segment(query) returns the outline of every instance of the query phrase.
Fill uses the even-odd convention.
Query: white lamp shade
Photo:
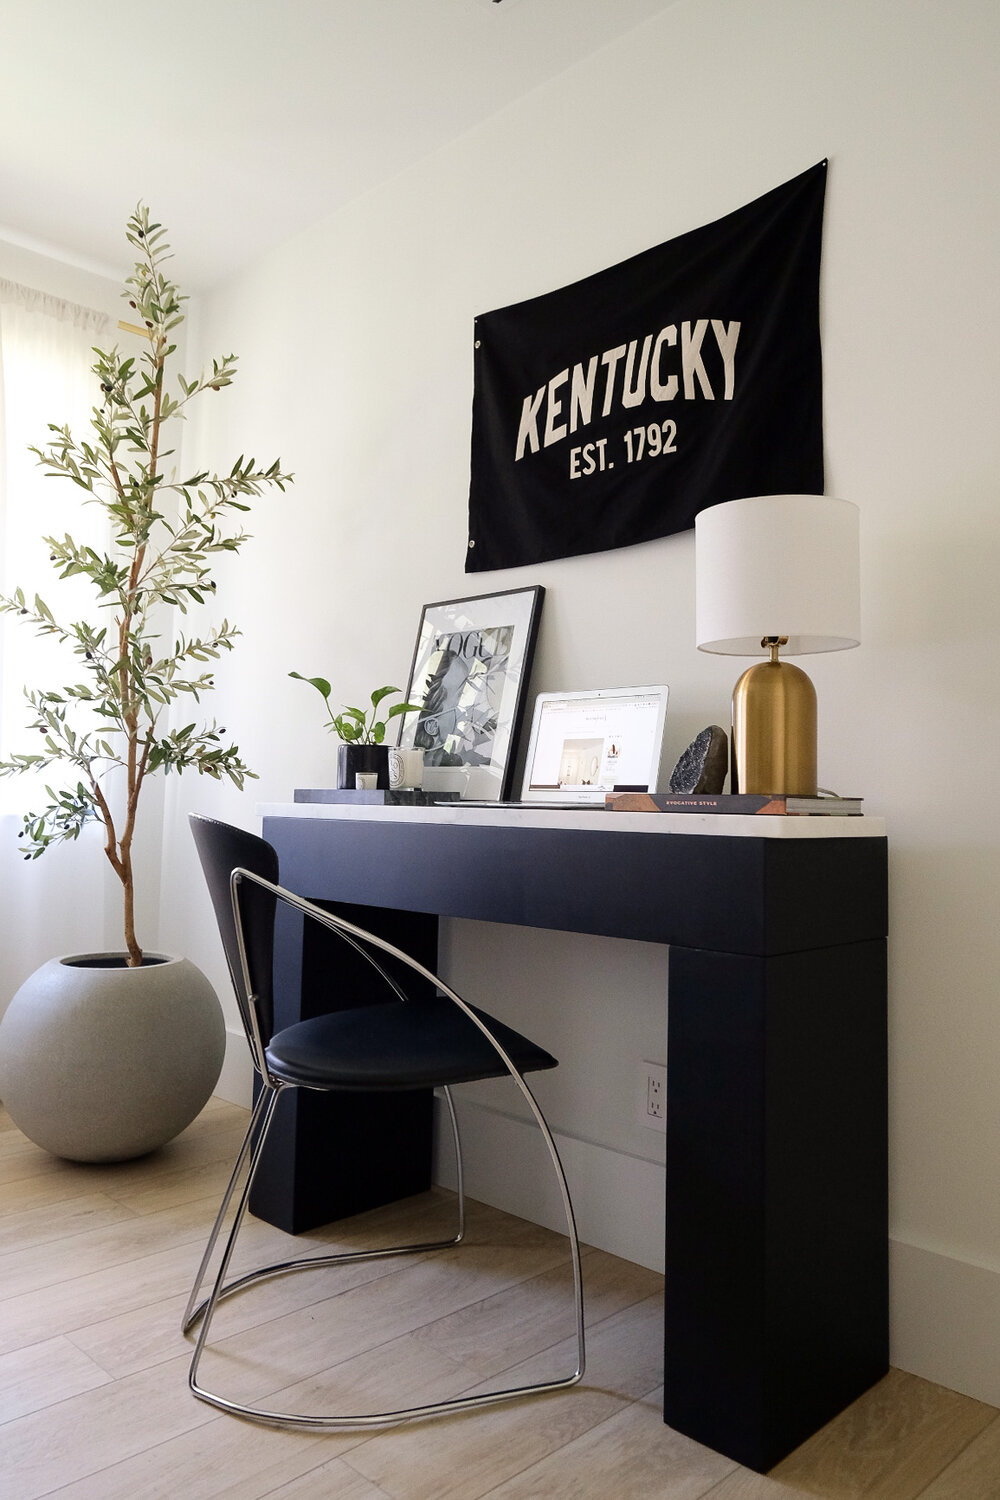
[[[787,636],[782,656],[838,650],[857,646],[860,640],[859,513],[854,503],[826,496],[776,495],[740,499],[707,508],[696,516],[696,638],[699,649],[722,654],[767,655],[760,642],[764,636]]]

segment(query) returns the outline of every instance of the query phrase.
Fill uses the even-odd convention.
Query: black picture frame
[[[479,800],[504,800],[509,798],[545,588],[536,586],[432,603],[423,606],[404,700],[419,706],[417,711],[401,716],[397,740],[399,747],[425,750],[424,789]]]

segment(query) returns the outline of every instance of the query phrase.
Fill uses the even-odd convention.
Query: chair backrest
[[[244,980],[231,889],[231,872],[240,867],[277,885],[278,881],[278,857],[273,847],[262,838],[223,822],[191,813],[189,821],[210,894],[240,1012],[252,1051],[256,1054],[249,998]],[[251,984],[257,999],[257,1018],[263,1044],[268,1045],[273,1029],[273,962],[276,897],[253,882],[245,880],[239,885],[237,899]]]

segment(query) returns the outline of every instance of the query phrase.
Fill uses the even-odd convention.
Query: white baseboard
[[[658,1271],[663,1269],[664,1177],[662,1165],[568,1137],[557,1137],[557,1147],[567,1176],[580,1238],[586,1243]],[[542,1151],[536,1126],[465,1099],[459,1102],[466,1189],[470,1196],[561,1232],[565,1227],[559,1190]],[[244,1033],[227,1030],[225,1061],[214,1094],[248,1109],[252,1103],[253,1071]],[[434,1181],[453,1188],[454,1172],[449,1130],[445,1130],[443,1148],[437,1122],[444,1102],[436,1097]]]
[[[663,1165],[570,1137],[556,1135],[556,1143],[568,1182],[581,1241],[662,1273],[664,1262],[663,1232],[665,1185]],[[537,1126],[470,1101],[458,1101],[466,1190],[469,1196],[560,1232],[566,1228],[558,1185],[547,1163]],[[435,1128],[434,1180],[444,1186],[455,1187],[450,1130]],[[440,1126],[444,1103],[436,1098],[436,1127]]]
[[[1000,1408],[1000,1272],[898,1240],[890,1240],[890,1356],[893,1366]],[[665,1175],[661,1165],[568,1137],[557,1135],[557,1144],[568,1181],[582,1241],[662,1272]],[[467,1100],[460,1105],[467,1192],[473,1197],[559,1231],[564,1227],[558,1190],[535,1152],[533,1125]],[[448,1131],[437,1130],[434,1180],[454,1186]]]
[[[890,1240],[890,1356],[892,1365],[990,1404],[1000,1407],[1000,1273],[898,1240]]]
[[[253,1078],[253,1066],[244,1031],[232,1031],[227,1028],[225,1057],[219,1079],[213,1091],[215,1095],[231,1103],[250,1108],[252,1104]]]
[[[1000,1408],[1000,1272],[896,1239],[890,1240],[890,1359],[896,1367]],[[567,1136],[555,1137],[568,1181],[581,1241],[662,1273],[665,1181],[663,1165]],[[470,1196],[557,1231],[565,1229],[558,1188],[541,1155],[535,1125],[465,1099],[459,1105],[467,1192]],[[252,1069],[243,1033],[227,1032],[226,1057],[215,1094],[249,1108],[252,1094]],[[449,1132],[438,1129],[444,1101],[437,1099],[433,1180],[451,1188],[455,1184]]]

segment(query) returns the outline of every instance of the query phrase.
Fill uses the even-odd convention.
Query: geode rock
[[[728,769],[728,736],[720,726],[712,725],[700,732],[678,759],[670,778],[669,790],[675,794],[717,794],[722,792]]]

